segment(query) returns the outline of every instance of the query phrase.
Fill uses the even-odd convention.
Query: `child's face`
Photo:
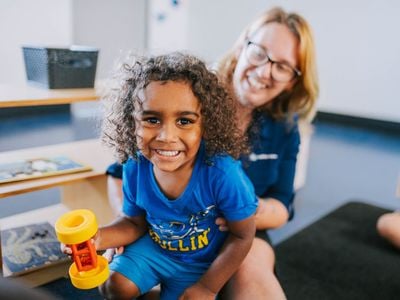
[[[198,150],[200,146],[202,135],[202,124],[200,103],[193,93],[190,86],[186,83],[170,81],[164,82],[159,82],[155,81],[150,83],[143,92],[143,100],[142,109],[138,109],[138,113],[135,115],[137,132],[137,140],[138,146],[143,155],[153,163],[154,168],[167,172],[177,172],[183,170],[192,170]]]

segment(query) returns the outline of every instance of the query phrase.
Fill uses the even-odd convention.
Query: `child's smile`
[[[191,173],[202,138],[202,128],[201,107],[199,101],[194,95],[188,83],[171,81],[163,82],[156,81],[150,83],[143,92],[143,101],[142,106],[135,115],[137,126],[137,140],[139,148],[143,155],[153,163],[155,171],[170,172],[177,172],[185,175],[187,170]]]

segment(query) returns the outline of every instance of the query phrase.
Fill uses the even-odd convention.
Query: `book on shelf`
[[[60,248],[60,244],[57,239],[55,231],[52,225],[47,222],[39,223],[1,230],[0,232],[3,273],[6,276],[16,276],[31,272],[36,270],[64,262],[69,260],[68,256],[61,252]]]
[[[90,166],[79,163],[65,156],[57,156],[55,157],[45,157],[22,160],[0,164],[0,184],[3,183],[32,179],[77,172],[88,171],[92,169]]]

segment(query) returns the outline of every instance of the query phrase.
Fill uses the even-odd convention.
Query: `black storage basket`
[[[52,89],[71,88],[90,88],[94,87],[95,76],[96,72],[98,53],[98,49],[90,47],[79,46],[75,46],[68,48],[51,48],[43,47],[23,46],[23,53],[27,78],[30,83],[38,84],[41,86]]]

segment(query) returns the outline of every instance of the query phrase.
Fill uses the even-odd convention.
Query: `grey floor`
[[[314,124],[315,128],[311,143],[306,184],[297,194],[295,200],[296,213],[294,219],[282,228],[270,232],[273,243],[278,243],[344,203],[353,200],[361,201],[392,209],[400,208],[400,200],[395,197],[396,185],[400,175],[400,134],[386,133],[382,131],[369,130],[319,121]],[[90,106],[78,107],[74,106],[72,114],[63,112],[48,114],[37,114],[21,117],[0,116],[0,151],[6,151],[96,137],[99,133],[96,108]],[[59,202],[59,190],[55,188],[8,198],[0,199],[0,218],[20,212]]]

